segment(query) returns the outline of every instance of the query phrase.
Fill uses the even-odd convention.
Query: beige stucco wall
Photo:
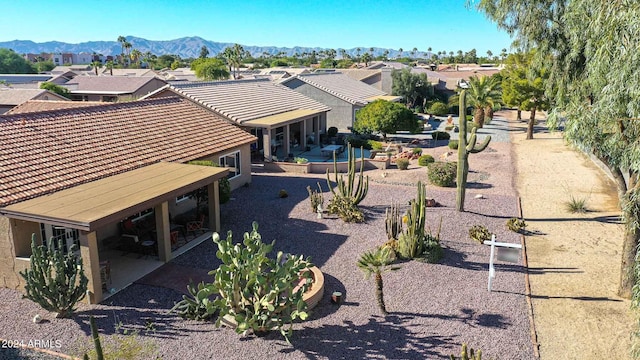
[[[24,282],[19,273],[29,267],[29,263],[28,259],[31,254],[31,234],[35,233],[38,237],[38,242],[40,242],[40,233],[39,224],[35,223],[18,220],[12,220],[8,218],[0,216],[0,285],[7,288],[20,289],[24,288]]]
[[[213,154],[213,155],[203,158],[203,160],[210,160],[216,163],[220,162],[220,157],[226,154],[232,153],[239,150],[240,152],[240,163],[241,167],[240,169],[241,175],[235,178],[230,180],[231,189],[234,190],[248,183],[251,183],[251,163],[250,144],[246,144],[236,148]]]

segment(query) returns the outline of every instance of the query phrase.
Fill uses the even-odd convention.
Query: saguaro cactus
[[[486,149],[491,139],[488,135],[480,145],[476,146],[477,137],[475,126],[472,130],[469,139],[467,139],[466,103],[466,90],[462,90],[459,99],[459,138],[458,153],[457,176],[457,185],[456,210],[460,212],[464,211],[464,203],[467,178],[469,168],[468,161],[469,154],[474,153],[478,153]]]
[[[366,197],[368,190],[368,176],[364,177],[364,157],[362,148],[361,150],[361,165],[359,173],[359,180],[357,186],[354,186],[356,174],[356,165],[355,150],[348,144],[348,168],[346,181],[343,175],[338,176],[337,162],[335,152],[334,155],[334,180],[337,184],[336,188],[339,196],[353,199],[353,204],[357,205]],[[328,168],[326,173],[328,186],[335,198],[337,191],[333,188],[329,174]]]

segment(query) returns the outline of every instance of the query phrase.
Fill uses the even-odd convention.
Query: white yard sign
[[[491,241],[484,241],[484,245],[490,245],[491,247],[489,265],[488,291],[491,291],[492,280],[495,276],[494,259],[495,251],[497,246],[499,248],[498,259],[499,260],[516,263],[519,262],[521,245],[517,244],[498,242],[495,241],[495,236],[493,233]]]

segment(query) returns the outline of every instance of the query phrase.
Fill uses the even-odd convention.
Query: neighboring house
[[[175,82],[153,94],[149,97],[171,96],[176,93],[189,98],[255,135],[259,139],[253,149],[255,154],[260,154],[270,162],[275,154],[279,160],[290,155],[291,148],[296,146],[302,149],[319,144],[320,135],[326,131],[327,112],[332,108],[281,85],[275,84],[268,79],[237,80],[206,82]]]
[[[189,68],[177,68],[173,70],[168,69],[166,70],[158,71],[159,77],[167,81],[197,81],[199,80],[195,74],[195,72]]]
[[[55,100],[67,102],[70,102],[70,100],[55,93],[42,89],[24,89],[0,88],[0,114],[4,114],[19,105],[31,100]]]
[[[70,91],[71,99],[81,101],[101,101],[110,102],[135,100],[144,96],[166,85],[166,82],[156,77],[140,77],[118,76],[77,76],[62,85]]]
[[[38,89],[40,82],[49,81],[53,76],[49,74],[0,74],[0,83],[4,83],[9,85],[14,88]]]
[[[154,70],[148,69],[125,69],[115,68],[110,70],[105,67],[101,67],[98,72],[102,76],[118,76],[141,77],[151,77],[158,76]]]
[[[50,100],[29,100],[17,106],[5,113],[7,115],[27,113],[33,112],[48,111],[63,109],[68,109],[92,106],[101,105],[105,104],[102,102],[87,102],[71,101],[67,99],[66,101]]]
[[[270,76],[272,80],[276,81],[288,78],[297,75],[310,73],[309,68],[300,68],[278,67],[262,69],[259,72],[260,75]]]
[[[374,62],[367,67],[366,69],[377,69],[386,68],[397,69],[401,69],[409,67],[408,65],[398,62],[386,61],[382,61],[384,62]]]
[[[333,110],[327,114],[327,127],[335,126],[342,131],[346,131],[353,126],[355,119],[355,113],[370,102],[379,99],[383,99],[391,101],[399,101],[402,97],[386,95],[389,93],[384,92],[362,82],[354,79],[342,73],[316,73],[300,75],[283,80],[280,84],[288,87],[317,101],[326,105]]]
[[[316,73],[323,73],[340,72],[354,79],[376,88],[388,94],[392,94],[392,85],[393,81],[391,75],[394,68],[384,67],[379,69],[370,69],[366,68],[362,69],[320,69],[316,70]]]
[[[250,165],[237,163],[238,159],[248,154],[250,145],[256,139],[220,117],[185,98],[175,96],[148,100],[0,116],[0,248],[0,286],[17,289],[24,287],[24,281],[18,272],[29,267],[31,236],[35,234],[38,245],[60,238],[67,252],[72,244],[78,244],[88,282],[88,301],[95,304],[103,299],[103,285],[101,277],[101,262],[108,261],[111,253],[113,264],[128,261],[126,268],[111,268],[111,273],[133,281],[171,259],[173,255],[170,214],[176,215],[193,208],[193,201],[185,195],[204,186],[208,194],[209,229],[220,232],[220,208],[218,204],[218,181],[228,176],[250,180]],[[142,218],[155,218],[153,239],[157,240],[155,248],[159,261],[125,257],[117,250],[107,250],[111,241],[123,241],[123,219]],[[193,159],[209,159],[230,166],[226,168],[183,164]],[[148,239],[129,235],[128,240],[138,243]]]

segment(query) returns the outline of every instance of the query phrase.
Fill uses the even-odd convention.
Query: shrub
[[[32,252],[30,259],[30,268],[19,272],[26,282],[25,289],[26,294],[22,296],[37,303],[45,310],[55,312],[57,318],[63,318],[70,317],[74,310],[77,303],[85,297],[87,291],[88,279],[84,274],[82,258],[74,254],[75,246],[73,244],[65,255],[64,251],[63,240],[59,240],[57,250],[53,246],[53,238],[49,242],[48,247],[43,245],[36,245],[36,235],[33,233],[31,246]]]
[[[459,140],[450,140],[448,144],[448,147],[451,149],[458,149]]]
[[[279,192],[279,196],[280,198],[284,198],[288,197],[288,194],[286,190],[282,189]]]
[[[423,149],[421,148],[413,148],[412,150],[412,154],[417,155],[421,155],[423,151]]]
[[[473,115],[466,115],[466,120],[469,121],[473,121]]]
[[[295,156],[294,161],[299,164],[304,164],[308,163],[308,159],[301,157],[296,157]]]
[[[365,149],[370,150],[372,149],[371,145],[369,141],[371,141],[362,137],[356,136],[351,136],[347,138],[347,143],[349,144],[354,148],[361,148]]]
[[[197,320],[207,320],[214,314],[216,310],[211,300],[213,293],[212,289],[203,282],[200,282],[196,287],[191,280],[187,287],[188,292],[190,296],[183,295],[183,300],[175,304],[175,306],[169,312],[175,312],[184,319]]]
[[[275,258],[268,257],[274,246],[275,241],[270,244],[264,244],[258,231],[258,224],[253,221],[251,233],[245,233],[243,241],[237,244],[233,242],[231,230],[229,231],[226,240],[222,240],[218,234],[214,232],[213,239],[218,248],[216,255],[223,263],[218,268],[210,273],[214,278],[214,282],[210,284],[211,290],[219,295],[215,300],[213,306],[219,310],[219,317],[215,324],[219,327],[224,316],[232,317],[237,323],[235,331],[240,334],[248,330],[256,332],[278,329],[287,341],[292,332],[292,322],[299,318],[304,321],[307,317],[307,306],[303,299],[303,294],[308,290],[312,282],[310,269],[313,265],[305,257],[278,252]]]
[[[409,160],[405,158],[400,158],[396,159],[396,164],[399,170],[407,170],[409,165]]]
[[[585,213],[588,211],[587,206],[587,199],[583,197],[584,198],[577,198],[572,195],[570,195],[570,200],[564,203],[565,207],[566,210],[571,213]]]
[[[423,107],[421,106],[417,106],[414,108],[414,112],[417,113],[423,113]]]
[[[519,233],[524,230],[527,225],[523,219],[514,218],[510,218],[507,222],[506,225],[509,230]]]
[[[431,184],[438,186],[445,187],[451,187],[455,185],[456,171],[456,167],[454,163],[446,162],[435,162],[428,165],[428,178]]]
[[[353,198],[341,196],[336,194],[329,204],[327,209],[329,214],[336,214],[345,222],[355,222],[359,223],[364,222],[364,215],[361,210],[357,206]]]
[[[449,109],[447,105],[445,103],[441,102],[437,101],[439,102],[434,102],[429,109],[429,113],[439,116],[443,116],[447,114]]]
[[[374,150],[382,150],[383,148],[383,146],[381,142],[374,140],[368,140],[367,142],[369,146],[369,149]],[[366,150],[366,147],[365,148]]]
[[[435,131],[430,135],[432,135],[432,139],[437,141],[438,140],[449,140],[450,138],[450,134],[444,131]]]
[[[469,235],[471,239],[481,244],[485,241],[487,241],[491,240],[491,234],[488,229],[485,226],[481,225],[473,225],[469,230]]]
[[[454,129],[454,125],[447,125],[446,127],[445,125],[445,130],[448,131],[450,131]]]
[[[328,137],[335,137],[337,135],[338,131],[337,127],[332,126],[327,129],[327,133]]]
[[[433,156],[426,154],[427,155],[423,155],[418,158],[418,165],[423,166],[428,166],[429,164],[434,162],[435,160],[433,157]]]
[[[472,121],[468,121],[467,124],[467,131],[470,133],[473,129],[478,127],[476,123]]]

